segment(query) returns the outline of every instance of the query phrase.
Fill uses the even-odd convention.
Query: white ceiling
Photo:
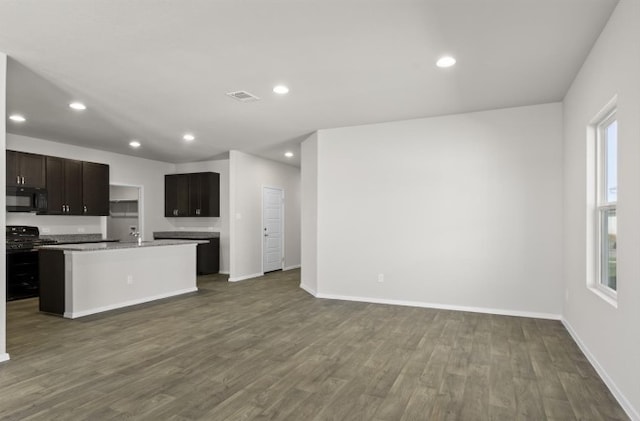
[[[299,166],[299,141],[318,129],[560,101],[618,0],[162,0],[1,0],[0,5],[0,50],[9,55],[7,112],[24,114],[29,121],[22,124],[6,121],[9,132],[176,163],[211,159],[233,148]],[[224,94],[243,89],[263,98],[260,102],[240,103]],[[444,53],[454,54],[459,63],[452,69],[437,69],[435,60]],[[71,100],[84,101],[89,108],[80,114],[67,108]],[[270,90],[280,82],[292,89],[287,96],[278,96]],[[186,131],[195,133],[197,140],[187,145],[180,138]],[[135,137],[144,145],[134,152],[127,143]],[[292,162],[282,156],[287,148],[297,152]]]

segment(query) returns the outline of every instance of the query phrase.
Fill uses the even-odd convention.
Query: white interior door
[[[283,201],[283,191],[277,188],[263,187],[263,272],[267,272],[282,269],[282,265],[283,223],[282,219]]]

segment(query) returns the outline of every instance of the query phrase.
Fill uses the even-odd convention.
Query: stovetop
[[[55,244],[56,240],[44,239],[39,238],[39,229],[35,226],[6,226],[6,247],[7,251],[24,250],[29,250],[34,248],[35,246],[49,244]]]
[[[13,241],[7,241],[6,246],[6,250],[28,250],[40,245],[56,244],[56,240],[37,239],[31,240],[23,241],[25,240]]]

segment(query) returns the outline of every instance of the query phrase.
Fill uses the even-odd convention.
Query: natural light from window
[[[618,127],[615,112],[611,112],[597,127],[598,182],[597,190],[597,210],[598,238],[598,287],[604,292],[614,297],[617,290],[617,213],[616,209],[618,188],[618,153],[617,149],[618,143]]]

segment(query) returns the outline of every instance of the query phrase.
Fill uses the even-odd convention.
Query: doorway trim
[[[138,231],[142,234],[143,240],[144,238],[144,189],[144,185],[139,185],[127,183],[117,182],[110,182],[109,186],[138,188]],[[103,219],[103,232],[107,233],[107,227],[108,217]]]

